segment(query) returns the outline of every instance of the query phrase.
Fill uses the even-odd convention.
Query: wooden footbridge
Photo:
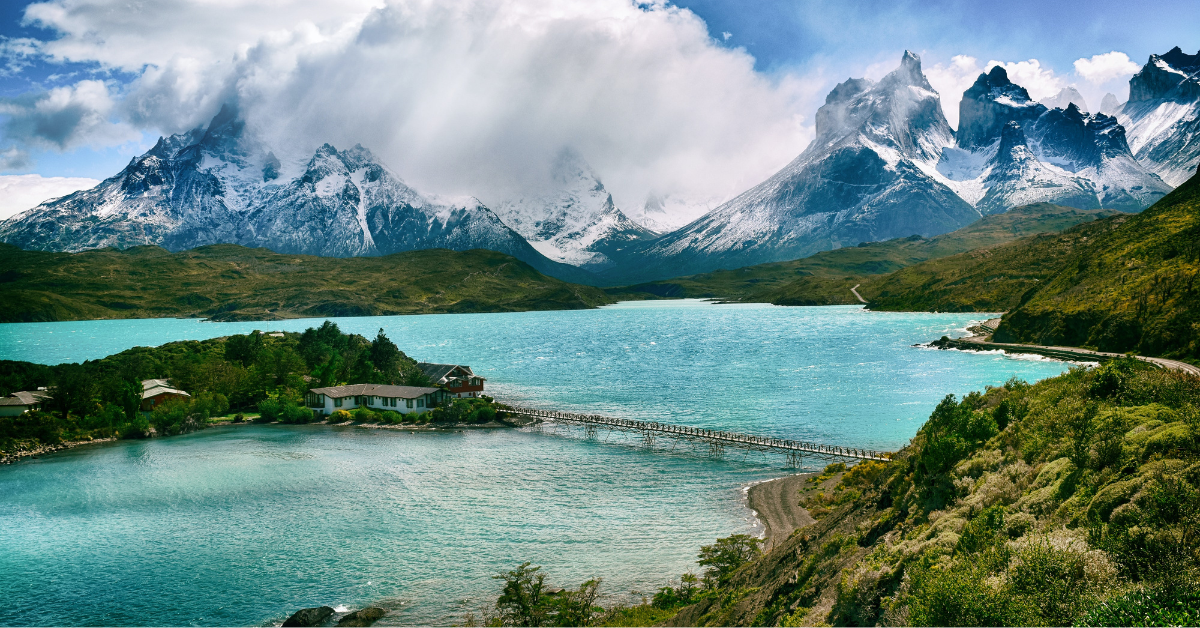
[[[758,436],[662,423],[642,421],[510,406],[506,409],[511,413],[544,422],[581,426],[589,437],[594,437],[599,429],[636,433],[640,434],[647,447],[653,445],[656,439],[662,437],[700,443],[708,446],[710,453],[721,454],[726,447],[754,451],[785,454],[791,466],[801,466],[801,459],[806,456],[828,459],[868,460],[885,461],[890,459],[891,453],[855,448],[850,448],[800,441]]]

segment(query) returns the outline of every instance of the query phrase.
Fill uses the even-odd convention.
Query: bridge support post
[[[794,468],[802,468],[803,464],[802,455],[799,451],[789,451],[787,454],[787,466]]]
[[[655,439],[653,433],[649,431],[645,431],[643,434],[643,445],[646,447],[652,447],[654,443]]]
[[[586,438],[590,439],[594,439],[597,434],[597,428],[594,424],[589,424],[585,426],[585,434]]]
[[[724,444],[717,442],[709,441],[709,451],[710,455],[722,457],[725,449]]]

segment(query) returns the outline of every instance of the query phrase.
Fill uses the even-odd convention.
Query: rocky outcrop
[[[348,614],[340,619],[337,624],[338,627],[366,627],[371,626],[387,613],[384,609],[377,607],[368,607]]]
[[[299,610],[282,623],[283,628],[296,627],[310,627],[319,626],[332,616],[335,611],[333,608],[326,606],[309,608]]]

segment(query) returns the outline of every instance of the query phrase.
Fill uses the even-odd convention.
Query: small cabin
[[[171,399],[190,399],[190,393],[170,387],[169,379],[151,379],[142,381],[143,388],[141,410],[147,412],[151,411],[156,407]]]
[[[18,391],[8,397],[0,398],[0,417],[18,416],[28,411],[40,411],[45,401],[50,399],[50,395],[44,387],[36,391]]]
[[[422,362],[417,365],[435,386],[444,386],[454,397],[478,397],[483,392],[486,379],[473,373],[470,367],[465,365],[427,363]]]
[[[437,388],[368,384],[357,384],[309,389],[305,397],[307,407],[315,412],[327,417],[337,410],[353,411],[358,408],[367,408],[374,411],[394,411],[402,414],[423,413],[436,407],[450,396],[446,391]]]

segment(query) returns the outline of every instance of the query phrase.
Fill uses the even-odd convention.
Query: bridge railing
[[[719,442],[748,445],[756,447],[792,453],[809,453],[819,455],[868,460],[889,460],[891,453],[857,448],[851,448],[792,440],[758,436],[679,425],[616,418],[510,406],[509,410],[518,414],[557,421],[609,427],[624,430],[662,433]]]

